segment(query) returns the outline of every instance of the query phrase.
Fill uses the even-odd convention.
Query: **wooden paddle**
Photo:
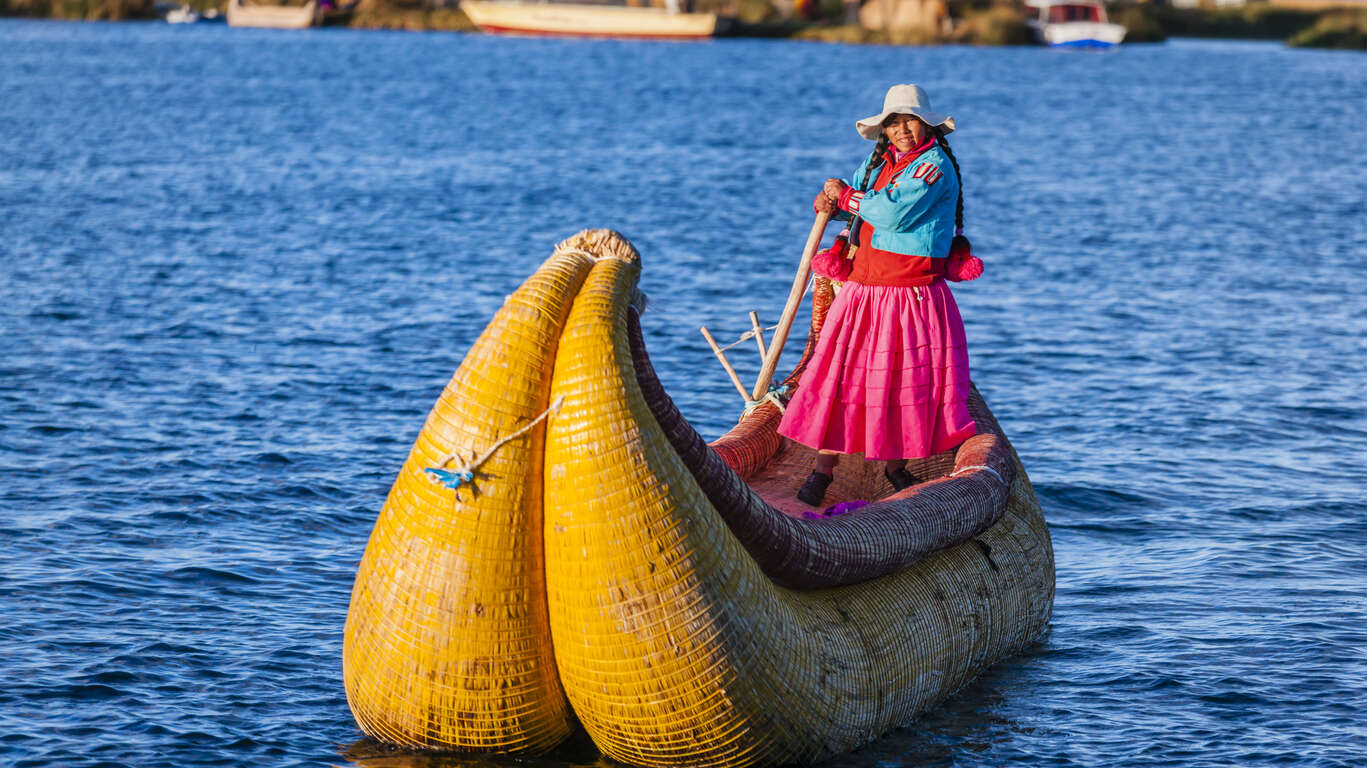
[[[759,400],[767,393],[787,338],[806,290],[806,285],[810,276],[812,259],[821,242],[825,229],[831,218],[831,213],[822,212],[817,214],[801,258],[790,292],[788,300],[769,346],[752,395],[752,400]]]

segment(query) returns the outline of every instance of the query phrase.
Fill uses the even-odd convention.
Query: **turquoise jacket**
[[[873,226],[872,247],[901,254],[937,258],[947,258],[955,231],[955,217],[960,181],[948,156],[937,142],[914,158],[883,189],[854,194],[849,203],[850,211]],[[871,153],[847,183],[857,190],[870,164],[875,163],[869,184],[873,186],[884,158],[875,159]],[[843,211],[839,218],[848,219],[851,215]]]

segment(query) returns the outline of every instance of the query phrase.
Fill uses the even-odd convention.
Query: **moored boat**
[[[165,18],[166,22],[172,24],[179,24],[198,23],[202,18],[200,13],[195,9],[188,5],[181,5],[171,9],[166,13]]]
[[[1104,5],[1094,0],[1026,0],[1027,17],[1026,21],[1039,43],[1053,47],[1094,48],[1109,48],[1121,43],[1127,31],[1124,26],[1109,22]]]
[[[241,27],[283,29],[301,29],[311,27],[320,23],[321,17],[317,0],[311,0],[302,6],[264,5],[237,0],[229,0],[227,11],[227,22],[230,26]]]
[[[550,2],[531,2],[520,0],[463,0],[460,7],[475,25],[486,33],[549,36],[636,38],[685,40],[712,37],[718,30],[718,16],[714,13],[687,13],[673,0],[667,7],[648,7],[621,5]]]
[[[639,254],[617,233],[590,229],[570,239],[507,301],[467,355],[429,417],[380,514],[358,571],[344,639],[344,675],[350,707],[364,731],[384,741],[415,747],[504,752],[545,752],[566,737],[575,718],[607,755],[635,765],[759,766],[814,760],[859,746],[935,705],[992,663],[1035,642],[1047,627],[1054,594],[1053,555],[1047,528],[1019,459],[975,389],[969,406],[980,432],[954,451],[908,464],[923,483],[895,493],[880,473],[851,456],[826,500],[871,502],[839,516],[810,518],[791,495],[812,454],[776,435],[781,406],[772,398],[753,404],[732,431],[709,446],[682,418],[652,371],[640,327]],[[809,355],[832,297],[830,283],[817,279]]]

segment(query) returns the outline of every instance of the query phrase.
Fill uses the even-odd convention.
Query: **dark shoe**
[[[819,505],[833,479],[833,475],[827,474],[817,471],[813,471],[796,494],[797,499],[809,505],[814,506]]]
[[[916,479],[904,468],[900,468],[890,471],[885,469],[884,473],[886,478],[891,484],[895,491],[899,491],[909,487],[917,483]]]

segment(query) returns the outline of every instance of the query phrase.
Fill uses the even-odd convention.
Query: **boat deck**
[[[747,479],[748,485],[769,504],[791,517],[802,518],[805,513],[817,512],[834,504],[858,500],[873,501],[892,495],[894,490],[883,475],[884,462],[878,461],[865,461],[862,454],[843,455],[839,458],[832,482],[820,507],[811,507],[795,498],[795,493],[813,469],[816,451],[787,439],[766,466]],[[946,476],[954,469],[955,450],[950,450],[928,458],[908,461],[906,470],[923,482]]]

